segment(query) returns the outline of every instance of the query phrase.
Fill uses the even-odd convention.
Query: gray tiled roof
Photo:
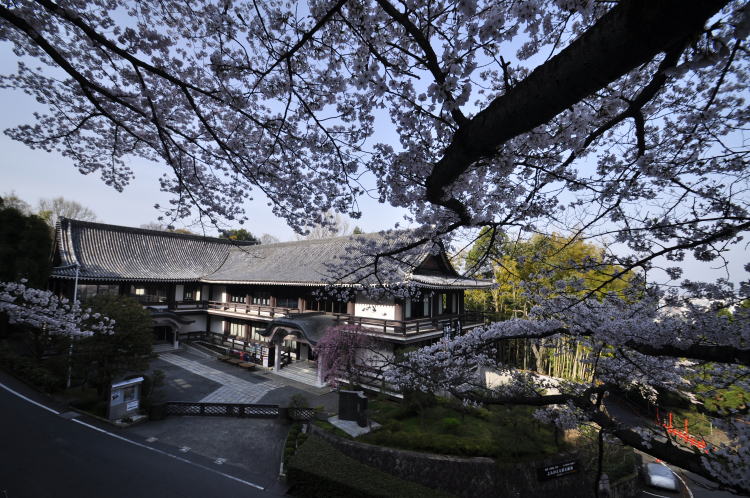
[[[199,281],[211,283],[233,283],[319,286],[334,281],[339,284],[366,284],[376,282],[368,273],[372,271],[373,253],[404,246],[414,241],[414,232],[404,231],[376,233],[316,240],[307,240],[265,245],[252,245],[214,238],[64,219],[57,226],[55,266],[80,265],[80,279],[87,280],[129,281]],[[378,263],[378,274],[388,283],[414,282],[430,288],[458,288],[485,287],[491,283],[462,278],[452,270],[426,274],[413,274],[414,270],[428,256],[433,245],[428,243],[392,257],[381,258]],[[75,276],[75,267],[54,269],[52,277],[71,278]],[[347,273],[364,266],[363,271]]]
[[[197,280],[202,276],[215,270],[220,266],[236,243],[228,240],[206,237],[72,220],[62,218],[57,227],[55,265],[63,266],[80,264],[80,279],[158,281],[178,281]],[[75,277],[75,267],[64,269],[53,270],[53,277]]]
[[[370,254],[379,249],[397,247],[413,241],[410,232],[403,231],[383,234],[378,233],[314,240],[310,240],[237,248],[233,248],[226,260],[216,271],[203,277],[202,281],[220,283],[236,282],[260,284],[313,285],[334,281],[342,284],[365,283],[373,280],[364,273],[346,274],[359,266],[366,266],[375,260]],[[427,254],[426,247],[403,255],[399,255],[399,259],[385,258],[379,261],[379,272],[384,276],[402,281]]]

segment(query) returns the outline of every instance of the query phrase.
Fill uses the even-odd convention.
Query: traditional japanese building
[[[132,295],[152,312],[156,338],[177,345],[180,339],[217,337],[249,353],[253,361],[282,374],[282,367],[304,364],[315,369],[314,347],[330,325],[357,324],[388,355],[400,347],[431,342],[447,333],[459,333],[483,323],[481,317],[464,311],[464,289],[491,287],[491,282],[463,278],[454,270],[441,247],[430,244],[395,258],[378,259],[379,278],[370,274],[375,258],[367,252],[374,247],[395,247],[409,242],[410,231],[259,245],[207,237],[63,219],[56,229],[51,289],[71,298],[77,281],[79,300],[98,294]],[[374,300],[366,287],[385,284],[418,289],[421,295],[418,299],[387,297]],[[340,291],[338,299],[329,298],[331,290]]]

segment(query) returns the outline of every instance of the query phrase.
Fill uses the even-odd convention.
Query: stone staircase
[[[177,351],[171,343],[158,343],[153,345],[152,350],[154,354],[171,353]]]
[[[323,384],[318,384],[317,373],[317,368],[315,363],[304,361],[296,361],[284,367],[274,374],[285,378],[316,387],[323,387]]]

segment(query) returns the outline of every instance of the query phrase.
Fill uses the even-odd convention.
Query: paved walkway
[[[160,359],[184,369],[192,373],[208,379],[221,385],[221,387],[204,397],[200,402],[245,403],[255,403],[269,392],[285,386],[284,384],[266,380],[256,383],[250,382],[229,374],[175,354],[164,353],[159,355]]]

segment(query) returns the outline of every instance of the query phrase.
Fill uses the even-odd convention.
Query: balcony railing
[[[487,313],[470,311],[460,314],[445,314],[436,316],[404,320],[397,320],[356,316],[338,313],[325,313],[335,318],[337,324],[355,325],[370,333],[404,337],[409,337],[446,331],[448,327],[454,335],[458,330],[459,324],[462,330],[496,320]],[[183,301],[175,303],[176,309],[204,309],[241,315],[248,317],[258,317],[268,319],[298,315],[304,312],[297,308],[281,307],[228,302],[206,301]]]
[[[191,300],[187,301],[177,301],[172,304],[171,309],[176,310],[192,310],[197,309],[202,310],[207,309],[208,303],[207,301],[200,301]]]
[[[445,331],[449,330],[454,334],[458,332],[459,324],[462,330],[468,327],[480,325],[486,322],[482,313],[468,312],[461,314],[448,314],[409,320],[393,320],[355,316],[344,314],[335,314],[337,323],[360,326],[364,331],[387,335],[396,335],[404,337]]]
[[[298,314],[301,312],[298,308],[278,307],[240,303],[208,301],[206,309],[210,310],[237,313],[250,316],[255,316],[259,317],[272,318],[277,316],[282,317]]]

